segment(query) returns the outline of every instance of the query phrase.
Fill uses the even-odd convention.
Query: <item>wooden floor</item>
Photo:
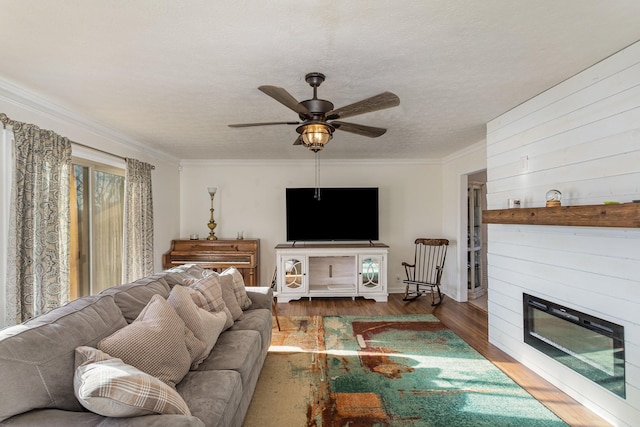
[[[403,302],[401,294],[390,294],[388,303],[383,303],[357,298],[353,301],[349,298],[315,298],[311,301],[305,299],[277,305],[278,316],[381,315],[408,314],[433,314],[475,349],[494,364],[567,423],[575,427],[590,427],[609,426],[611,425],[523,365],[518,362],[488,342],[487,313],[473,305],[468,303],[459,303],[447,298],[438,308],[431,307],[430,297],[424,297],[409,303]]]

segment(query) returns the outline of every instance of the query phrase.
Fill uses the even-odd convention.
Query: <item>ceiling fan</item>
[[[306,75],[305,80],[313,89],[313,98],[299,102],[283,88],[266,85],[260,86],[258,89],[298,114],[301,121],[232,124],[228,127],[245,127],[275,125],[297,125],[296,131],[299,135],[293,145],[303,145],[312,151],[317,152],[323,149],[325,144],[331,140],[336,129],[372,138],[379,137],[385,133],[387,129],[351,123],[337,120],[397,106],[401,103],[398,96],[390,92],[384,92],[377,95],[343,107],[335,109],[333,104],[329,101],[317,98],[317,89],[325,79],[325,74],[314,72]]]

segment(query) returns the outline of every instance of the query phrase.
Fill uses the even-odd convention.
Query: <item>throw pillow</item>
[[[237,300],[233,287],[233,280],[232,276],[228,275],[221,275],[217,277],[222,291],[222,295],[226,305],[230,312],[234,321],[238,320],[243,316],[243,312]]]
[[[242,274],[234,267],[229,267],[220,274],[223,275],[231,275],[233,278],[233,287],[236,298],[242,310],[246,310],[249,309],[252,303],[246,292],[245,286]]]
[[[195,338],[204,343],[204,347],[200,353],[192,357],[191,369],[195,369],[210,353],[224,327],[228,316],[223,312],[209,312],[197,306],[192,299],[188,288],[181,286],[174,286],[167,300],[193,334]]]
[[[188,286],[188,288],[192,298],[198,307],[210,312],[224,312],[228,317],[228,318],[225,324],[225,330],[233,325],[233,317],[226,305],[222,295],[222,290],[217,278],[217,275],[210,275]]]
[[[193,278],[189,277],[182,280],[182,285],[187,286],[189,286],[197,282],[202,279]]]
[[[186,264],[182,265],[179,265],[164,271],[159,274],[164,274],[165,279],[170,287],[172,288],[173,286],[183,284],[183,280],[189,278],[201,279],[207,275],[210,270],[205,270],[200,266],[196,264]]]
[[[75,349],[75,358],[74,393],[79,402],[90,411],[106,417],[131,417],[155,414],[172,414],[191,415],[186,403],[176,391],[158,379],[99,350],[91,347],[82,346]]]
[[[202,273],[202,276],[203,278],[209,276],[213,274],[217,274],[214,270],[208,269],[204,269]]]
[[[102,340],[98,344],[98,349],[157,378],[173,387],[188,373],[191,363],[191,359],[185,337],[185,324],[165,299],[159,295],[154,295],[135,321]]]

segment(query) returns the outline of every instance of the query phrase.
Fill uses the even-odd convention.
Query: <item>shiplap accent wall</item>
[[[488,245],[489,281],[489,338],[491,342],[531,368],[570,395],[615,425],[626,426],[636,425],[640,417],[640,229],[518,225],[489,225]],[[507,208],[507,198],[520,198],[524,207],[544,207],[546,192],[554,187],[563,193],[563,205],[599,204],[609,200],[625,202],[640,198],[640,43],[636,43],[488,123],[487,135],[488,209]],[[619,398],[523,343],[522,295],[523,291],[623,325],[625,329],[626,355],[626,399]]]

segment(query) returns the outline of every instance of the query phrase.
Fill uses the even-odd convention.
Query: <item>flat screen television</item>
[[[379,238],[378,188],[366,187],[356,188],[286,188],[286,225],[287,241],[373,241]]]

